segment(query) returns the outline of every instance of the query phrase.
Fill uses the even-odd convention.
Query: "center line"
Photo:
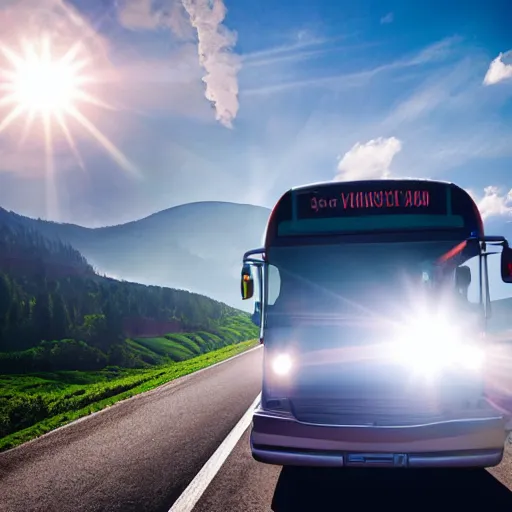
[[[197,503],[232,451],[251,422],[254,409],[260,401],[261,392],[239,421],[198,473],[185,490],[169,510],[169,512],[191,512]]]

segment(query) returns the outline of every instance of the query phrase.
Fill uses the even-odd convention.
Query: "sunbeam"
[[[50,114],[47,112],[43,112],[43,120],[45,144],[46,179],[45,181],[46,185],[47,211],[48,218],[58,218],[58,204],[56,190],[56,185],[54,177],[54,161],[53,148],[51,124]]]
[[[27,116],[26,117],[24,126],[20,141],[19,142],[18,147],[21,147],[25,142],[28,136],[35,117],[35,113],[32,109],[32,111],[29,111]]]
[[[116,162],[119,166],[135,175],[138,175],[138,171],[129,161],[121,151],[103,134],[98,130],[96,126],[87,119],[81,112],[74,108],[69,108],[68,113],[78,121],[98,142]]]
[[[61,113],[57,113],[56,118],[59,125],[63,132],[68,144],[72,151],[78,163],[82,170],[85,170],[85,165],[76,145],[76,144],[64,118]]]
[[[0,43],[0,51],[10,65],[10,69],[0,69],[1,80],[0,89],[0,107],[12,107],[0,121],[0,134],[22,116],[26,115],[20,145],[25,142],[36,118],[41,120],[44,132],[46,173],[47,180],[53,180],[55,165],[53,154],[53,141],[56,135],[51,126],[58,126],[80,168],[85,169],[84,163],[66,118],[75,119],[88,134],[93,137],[115,162],[124,170],[135,176],[141,176],[136,168],[128,159],[88,118],[79,108],[80,104],[87,104],[109,110],[115,110],[115,108],[85,90],[87,84],[96,81],[92,76],[86,74],[85,70],[89,62],[86,58],[79,58],[80,44],[75,44],[58,59],[53,53],[49,37],[44,37],[37,43],[24,41],[21,46],[22,50],[20,54]],[[53,195],[55,191],[54,184],[47,183],[47,192]]]

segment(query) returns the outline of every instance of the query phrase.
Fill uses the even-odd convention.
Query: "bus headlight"
[[[292,361],[290,356],[286,354],[280,354],[273,358],[271,365],[273,371],[278,375],[287,375],[290,371],[292,367]]]
[[[450,322],[437,317],[430,318],[420,318],[400,329],[393,345],[393,359],[403,364],[417,372],[431,374],[450,368],[458,368],[477,371],[481,369],[485,360],[485,353],[480,347],[463,341],[461,333]]]

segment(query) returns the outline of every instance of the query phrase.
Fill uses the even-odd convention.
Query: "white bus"
[[[487,261],[494,248],[501,253],[502,281],[512,283],[512,251],[504,237],[484,235],[483,223],[475,203],[465,191],[454,184],[427,180],[371,180],[352,182],[329,182],[295,188],[286,192],[276,204],[269,219],[263,248],[251,250],[244,255],[241,281],[242,299],[256,298],[253,320],[260,328],[260,341],[265,345],[261,403],[254,412],[250,441],[253,457],[260,462],[280,465],[413,467],[490,467],[499,464],[503,457],[504,443],[512,424],[508,396],[490,396],[486,383],[488,339],[484,336],[491,308]]]

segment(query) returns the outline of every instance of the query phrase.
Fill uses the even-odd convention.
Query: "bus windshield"
[[[481,298],[479,293],[481,280],[478,249],[458,259],[439,262],[440,257],[452,248],[457,242],[435,241],[427,242],[364,243],[270,247],[268,252],[266,316],[265,329],[289,325],[297,326],[303,321],[307,323],[355,323],[364,324],[380,318],[398,318],[416,305],[431,308],[442,308],[460,312],[468,311],[475,320],[482,313]],[[457,280],[457,271],[462,266],[469,268],[471,280],[462,285]]]

